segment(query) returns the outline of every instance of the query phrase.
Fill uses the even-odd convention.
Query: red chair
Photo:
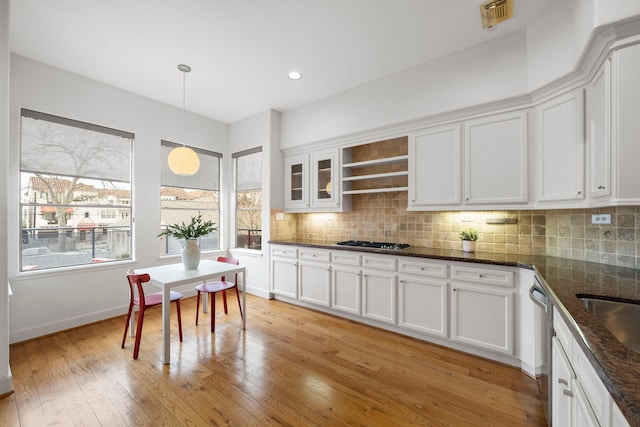
[[[197,294],[196,325],[198,324],[201,293],[211,294],[211,333],[215,332],[215,297],[217,292],[222,292],[224,309],[225,314],[228,314],[227,305],[226,291],[235,287],[241,318],[243,318],[242,309],[239,296],[239,291],[237,286],[238,277],[236,273],[234,282],[227,282],[223,276],[220,281],[209,282],[196,286]],[[216,261],[238,265],[240,261],[230,258],[222,257],[218,257]]]
[[[139,351],[143,323],[145,310],[153,307],[162,305],[162,293],[160,292],[145,295],[143,287],[143,283],[149,282],[151,279],[148,274],[135,274],[133,270],[129,270],[127,275],[130,291],[130,302],[125,327],[122,344],[123,349],[125,345],[126,337],[134,306],[139,306],[133,357],[133,359],[137,359]],[[170,291],[170,301],[176,303],[179,333],[180,341],[183,341],[181,318],[180,301],[183,295],[177,292]],[[138,298],[135,296],[137,291]]]

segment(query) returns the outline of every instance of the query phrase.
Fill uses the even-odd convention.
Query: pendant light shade
[[[192,149],[184,145],[181,147],[176,147],[168,154],[167,162],[170,170],[177,175],[194,175],[199,170],[200,164],[199,158],[196,152]],[[183,127],[185,128],[182,133],[186,133],[186,106],[186,101],[185,103],[186,93],[185,84],[186,74],[192,70],[188,65],[183,64],[179,64],[178,68],[183,74]]]
[[[174,174],[181,175],[194,175],[199,170],[200,162],[198,155],[194,150],[188,147],[183,146],[174,148],[169,154],[167,160],[169,168]]]

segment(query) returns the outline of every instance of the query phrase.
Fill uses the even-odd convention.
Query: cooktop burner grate
[[[373,248],[378,249],[401,250],[405,249],[410,247],[410,245],[405,243],[385,242],[358,241],[355,240],[351,240],[347,241],[337,242],[337,245],[354,247]]]

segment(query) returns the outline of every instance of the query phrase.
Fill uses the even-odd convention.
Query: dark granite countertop
[[[270,244],[290,245],[373,253],[454,261],[479,263],[533,269],[541,279],[554,304],[572,330],[573,334],[623,413],[631,425],[640,427],[640,355],[621,344],[584,306],[576,295],[596,296],[625,301],[635,302],[640,301],[640,270],[562,258],[544,256],[480,252],[468,254],[460,250],[414,247],[403,250],[389,250],[339,246],[331,242],[295,239],[291,240],[270,240]]]

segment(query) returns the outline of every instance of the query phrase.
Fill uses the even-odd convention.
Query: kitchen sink
[[[580,297],[580,299],[588,310],[598,318],[602,323],[620,342],[633,351],[640,353],[640,303],[636,304],[609,300],[596,297]]]

